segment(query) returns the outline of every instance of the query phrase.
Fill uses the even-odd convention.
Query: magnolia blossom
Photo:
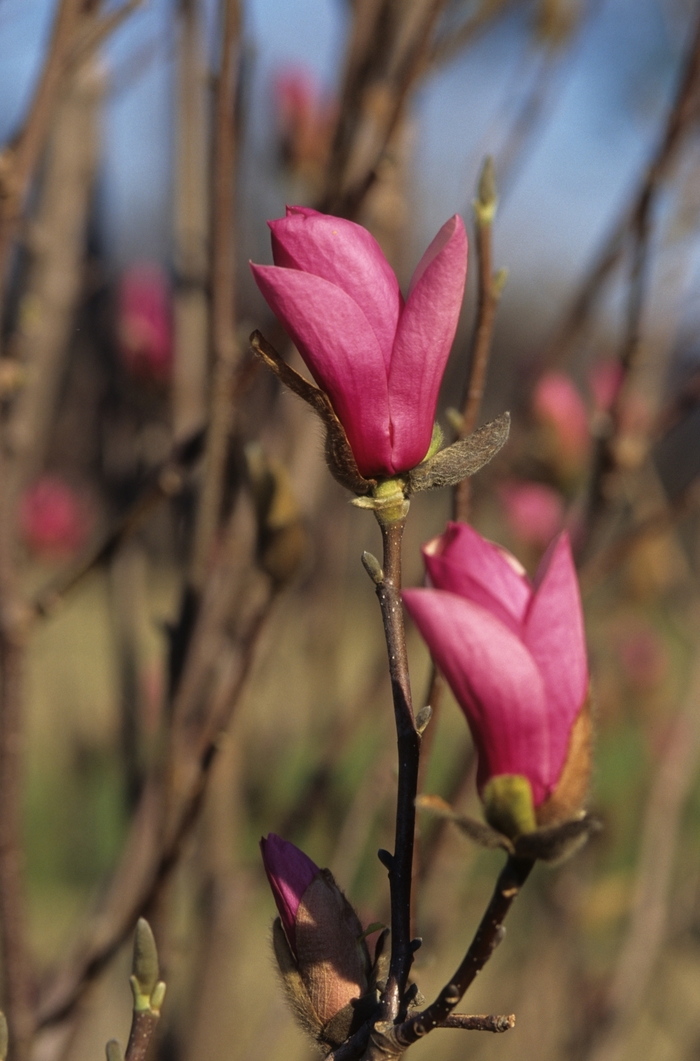
[[[439,388],[458,322],[466,278],[467,242],[463,222],[457,214],[444,224],[416,267],[405,302],[394,273],[372,234],[355,223],[301,207],[287,207],[287,217],[270,222],[274,266],[250,266],[260,290],[289,333],[319,386],[326,392],[344,428],[360,472],[367,477],[397,475],[421,463],[430,447]]]
[[[577,581],[567,534],[563,533],[551,544],[532,583],[514,557],[464,524],[451,523],[443,535],[427,544],[423,551],[431,588],[406,590],[403,596],[407,608],[466,715],[478,753],[478,784],[481,792],[489,780],[500,775],[520,775],[528,779],[536,809],[554,793],[562,775],[575,722],[586,700],[588,679],[583,622]]]
[[[499,493],[509,525],[514,534],[525,544],[541,547],[546,546],[561,528],[564,520],[564,505],[561,495],[551,487],[543,483],[528,481],[508,481],[500,487]]]
[[[19,522],[25,542],[32,551],[43,556],[59,558],[69,556],[77,551],[85,542],[90,533],[92,524],[92,514],[84,499],[78,495],[74,489],[59,476],[45,474],[28,487],[21,497],[19,509]]]
[[[298,910],[304,893],[320,871],[318,866],[302,851],[293,844],[272,833],[260,841],[261,852],[265,869],[288,941],[293,951],[295,947],[295,926]]]
[[[559,459],[567,464],[577,465],[586,458],[590,445],[590,431],[588,414],[585,403],[572,381],[564,372],[551,371],[544,374],[537,383],[533,395],[533,411],[536,417],[552,434]]]
[[[264,865],[280,916],[282,929],[277,921],[273,927],[273,944],[279,968],[293,1002],[296,1014],[319,1041],[329,1045],[337,1045],[353,1030],[357,1014],[355,1003],[368,992],[370,963],[361,925],[353,909],[336,884],[328,870],[320,869],[300,849],[271,833],[261,844]],[[328,1023],[335,1020],[335,1030],[328,1028]]]
[[[118,336],[120,351],[125,366],[132,374],[160,382],[166,381],[170,376],[172,365],[172,330],[169,286],[164,272],[157,264],[145,262],[131,266],[121,277],[118,295]]]

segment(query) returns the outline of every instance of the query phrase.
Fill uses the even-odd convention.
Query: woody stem
[[[403,1000],[412,961],[411,936],[411,894],[416,800],[421,738],[416,728],[412,705],[401,598],[401,546],[406,517],[390,522],[379,521],[383,540],[383,571],[376,590],[381,609],[387,647],[398,745],[398,782],[394,854],[389,865],[389,877],[391,904],[391,948],[390,971],[383,999],[383,1019],[389,1021],[405,1019]]]

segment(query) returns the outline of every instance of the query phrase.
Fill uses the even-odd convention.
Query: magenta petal
[[[572,725],[586,697],[588,684],[588,673],[583,618],[578,583],[568,536],[565,532],[554,541],[542,562],[536,578],[534,595],[525,622],[523,638],[541,673],[546,691],[552,746],[550,783],[555,783],[558,779],[566,757]]]
[[[319,872],[319,867],[302,851],[293,844],[282,839],[274,833],[270,833],[266,839],[262,837],[260,845],[264,866],[283,925],[291,946],[295,946],[295,925],[298,908],[305,891]]]
[[[360,471],[365,475],[394,474],[389,426],[387,382],[383,356],[373,332],[357,303],[340,288],[320,277],[293,269],[251,265],[252,272],[263,295],[288,332],[319,385],[328,395],[344,427]]]
[[[275,265],[299,270],[324,278],[346,292],[359,306],[373,330],[383,354],[388,373],[399,316],[403,303],[398,282],[378,243],[366,229],[352,222],[313,211],[293,208],[286,218],[268,222],[272,235],[273,258]]]
[[[479,754],[478,784],[481,789],[490,777],[505,773],[523,774],[531,781],[535,804],[539,805],[548,793],[550,750],[544,686],[536,665],[522,642],[505,626],[480,606],[448,592],[426,589],[411,589],[402,594],[405,605],[467,717]]]
[[[526,576],[518,571],[504,549],[481,537],[468,523],[450,522],[445,532],[425,545],[422,550],[426,567],[431,583],[435,588],[450,591],[483,606],[519,635],[532,594],[532,588]]]
[[[423,459],[430,443],[439,389],[457,326],[463,297],[467,265],[467,240],[463,222],[456,214],[440,230],[421,260],[415,272],[406,306],[400,318],[392,355],[389,376],[389,393],[394,455],[397,464],[407,469]]]

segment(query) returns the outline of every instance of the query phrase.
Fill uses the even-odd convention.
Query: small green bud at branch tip
[[[157,950],[155,940],[149,924],[144,918],[139,918],[136,927],[132,968],[132,974],[138,985],[140,993],[150,998],[159,979],[159,967]]]

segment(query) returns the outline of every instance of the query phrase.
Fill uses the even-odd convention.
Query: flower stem
[[[391,905],[391,948],[390,971],[383,999],[383,1019],[389,1022],[404,1018],[403,999],[412,961],[411,938],[411,894],[415,820],[415,802],[417,790],[421,737],[417,731],[412,706],[401,596],[401,549],[405,517],[392,521],[379,520],[383,542],[383,570],[381,580],[377,582],[377,594],[381,609],[387,646],[398,746],[398,784],[396,818],[395,847],[389,870]]]
[[[405,1048],[439,1026],[444,1026],[453,1010],[491,956],[503,935],[503,922],[513,902],[533,868],[534,860],[510,857],[498,878],[492,897],[466,955],[451,979],[431,1005],[395,1030],[395,1038],[400,1046]]]

